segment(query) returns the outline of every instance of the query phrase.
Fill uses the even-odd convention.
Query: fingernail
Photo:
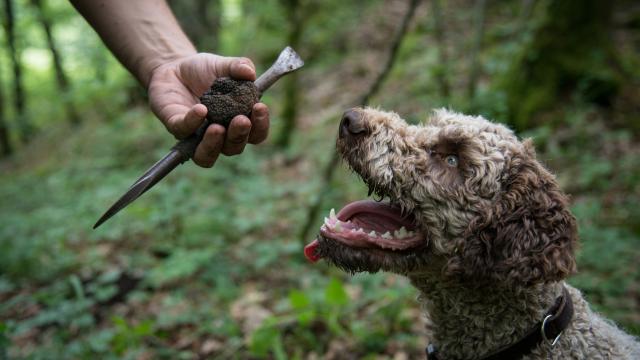
[[[249,71],[253,72],[253,68],[249,65],[245,63],[241,63],[243,64],[240,64],[240,68],[243,69],[245,70],[243,71]]]

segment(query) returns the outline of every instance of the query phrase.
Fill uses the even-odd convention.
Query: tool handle
[[[171,149],[179,152],[182,158],[180,164],[184,163],[193,157],[198,144],[200,143],[204,136],[206,130],[213,122],[207,119],[206,119],[197,130],[193,134],[188,137],[177,142]]]

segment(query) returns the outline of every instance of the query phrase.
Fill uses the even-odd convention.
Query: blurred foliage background
[[[57,359],[191,359],[195,358],[262,359],[420,358],[425,342],[416,293],[403,278],[387,274],[348,276],[324,264],[310,266],[302,256],[302,245],[311,240],[328,209],[366,196],[366,187],[334,159],[334,139],[341,111],[364,102],[398,112],[415,124],[439,106],[480,114],[513,127],[522,137],[533,136],[541,158],[558,176],[563,188],[572,195],[572,206],[580,224],[579,274],[570,279],[600,311],[637,336],[640,332],[640,113],[640,4],[634,1],[552,0],[378,0],[374,1],[304,0],[174,0],[169,2],[186,30],[201,51],[248,56],[263,70],[288,43],[306,59],[306,68],[273,89],[263,99],[271,108],[273,129],[267,143],[246,149],[240,157],[220,159],[211,171],[187,164],[97,231],[90,226],[139,174],[165,153],[174,141],[148,110],[144,91],[107,51],[93,31],[65,0],[2,0],[0,40],[0,358]]]

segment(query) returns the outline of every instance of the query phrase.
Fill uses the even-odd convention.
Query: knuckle
[[[213,138],[223,136],[225,132],[225,129],[221,126],[212,125],[207,128],[207,129],[205,133],[205,136]]]
[[[246,144],[248,134],[243,134],[234,137],[227,140],[229,144],[234,145],[242,145]]]
[[[269,127],[268,123],[258,126],[256,126],[252,132],[249,141],[252,144],[258,144],[266,140],[268,136],[269,132]]]
[[[180,139],[184,138],[185,136],[179,127],[174,123],[176,122],[166,122],[165,126],[168,132],[172,134],[175,138]]]
[[[241,154],[244,150],[244,147],[239,147],[241,148],[235,148],[225,149],[223,152],[224,155],[228,156],[232,156]]]
[[[267,119],[256,124],[254,128],[255,130],[258,134],[267,133],[269,129],[270,125]]]

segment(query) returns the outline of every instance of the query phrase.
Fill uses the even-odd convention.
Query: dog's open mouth
[[[403,215],[399,208],[386,203],[369,200],[362,200],[348,204],[336,214],[332,211],[320,229],[320,236],[339,242],[352,248],[369,249],[374,249],[386,251],[401,251],[417,247],[424,244],[424,236],[417,230],[413,217],[409,215]],[[317,251],[321,240],[316,239],[304,248],[305,257],[314,263],[323,257]]]

